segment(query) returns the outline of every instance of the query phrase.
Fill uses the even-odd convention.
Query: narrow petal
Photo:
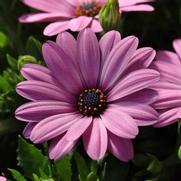
[[[70,56],[70,55],[67,54],[70,52],[66,52],[54,42],[48,41],[48,42],[44,44],[42,49],[44,58],[48,67],[51,71],[54,76],[59,82],[59,83],[62,87],[62,88],[71,93],[76,94],[80,92],[82,88],[82,83],[81,79],[79,75],[78,69],[75,68],[74,62]]]
[[[129,6],[131,6],[136,4],[145,3],[152,2],[155,0],[119,0],[120,7]]]
[[[50,12],[60,12],[64,11],[68,12],[72,14],[73,13],[72,11],[73,9],[67,1],[61,1],[61,4],[59,1],[55,0],[37,0],[39,1],[35,0],[21,0],[25,5],[26,3],[26,5],[39,10],[41,11]]]
[[[69,113],[75,111],[75,110],[74,106],[68,103],[57,101],[39,101],[35,102],[27,103],[21,106],[17,109],[15,115],[16,113],[16,118],[19,120],[31,122],[36,122],[41,121],[41,120],[54,115],[64,113]]]
[[[151,106],[145,104],[141,104],[136,102],[118,102],[120,103],[116,103],[122,111],[126,113],[135,119],[138,126],[144,126],[151,125],[155,124],[158,120],[159,115],[158,114]]]
[[[107,132],[105,127],[100,119],[101,118],[94,118],[93,122],[92,123],[85,133],[83,135],[83,141],[85,149],[88,155],[94,160],[98,160],[102,159],[106,152],[107,148],[108,141]]]
[[[136,5],[134,6],[122,7],[120,8],[120,12],[125,12],[140,11],[154,11],[154,7],[150,5]]]
[[[103,29],[99,21],[100,20],[94,19],[93,19],[90,25],[91,30],[97,33],[100,32],[104,31],[103,30]]]
[[[72,96],[66,92],[60,89],[56,86],[45,82],[40,81],[36,81],[30,80],[31,81],[26,81],[22,82],[17,85],[16,90],[18,94],[25,98],[33,101],[42,100],[57,100],[66,102],[70,102],[71,103],[75,101],[73,97],[75,96]]]
[[[158,97],[154,104],[153,104],[156,109],[166,109],[174,107],[181,106],[181,90],[173,90],[175,89],[170,90],[162,89],[163,90],[158,90]]]
[[[68,14],[64,13],[38,13],[34,14],[36,13],[30,13],[32,14],[27,14],[23,16],[20,17],[19,20],[21,23],[25,23],[40,22],[45,22],[60,21],[65,21],[68,17],[70,18],[72,17]]]
[[[137,50],[136,51],[134,55],[131,59],[128,65],[128,67],[124,73],[125,74],[129,73],[142,68],[146,68],[149,67],[155,57],[156,53],[154,49],[147,47],[149,48],[141,48]]]
[[[36,125],[32,131],[30,138],[34,143],[41,143],[47,141],[60,135],[69,129],[71,125],[73,125],[77,120],[81,119],[80,115],[79,115],[76,113],[69,113],[65,114],[61,114],[52,116],[45,119],[41,121]]]
[[[133,72],[124,77],[121,81],[116,84],[110,92],[108,97],[109,101],[113,101],[124,97],[131,94],[149,87],[150,86],[159,81],[160,77],[159,73],[157,71],[150,69],[141,69]]]
[[[56,81],[53,77],[49,69],[43,66],[36,64],[25,64],[21,70],[21,74],[24,75],[22,76],[28,80],[42,81],[45,82],[56,85]]]
[[[47,26],[46,27],[44,30],[43,34],[47,36],[52,36],[57,35],[57,34],[67,30],[69,29],[69,21],[59,21],[61,22],[57,22],[51,23]]]
[[[127,138],[132,139],[130,138],[135,138],[138,133],[138,128],[134,119],[126,113],[122,111],[122,109],[117,106],[112,106],[108,108],[107,109],[104,114],[101,115],[102,121],[106,128],[111,132],[116,135],[120,137]]]
[[[89,87],[95,87],[97,83],[98,79],[99,72],[100,68],[100,53],[99,44],[96,36],[94,32],[90,29],[86,29],[82,31],[81,31],[78,36],[78,60],[80,68],[81,71],[85,81]]]
[[[118,42],[122,41],[121,40],[121,36],[119,32],[115,31],[111,31],[107,33],[99,40],[101,41],[99,41],[101,52],[101,64],[103,65],[106,59],[115,45],[119,43]]]
[[[104,64],[103,67],[101,75],[100,86],[105,90],[113,86],[115,83],[120,77],[123,71],[124,71],[128,64],[129,60],[133,55],[135,52],[138,45],[138,40],[136,37],[132,36],[125,38],[118,43],[111,51]]]
[[[172,124],[178,121],[178,118],[181,118],[181,107],[178,108],[170,109],[169,110],[164,112],[161,114],[160,115],[158,123],[155,124],[154,127],[158,127],[158,128],[160,127],[164,127],[168,125]]]
[[[92,20],[93,20],[92,17],[80,16],[81,17],[74,18],[70,20],[69,25],[69,29],[73,31],[80,31],[84,29],[89,26]]]
[[[158,51],[155,58],[157,61],[162,61],[177,65],[177,66],[181,66],[181,61],[176,53],[169,51]]]
[[[126,139],[119,137],[115,135],[110,132],[109,132],[108,136],[109,136],[108,148],[109,152],[110,152],[116,157],[120,160],[123,161],[127,162],[133,159],[134,154],[134,150],[133,145],[130,139]]]
[[[49,147],[49,155],[50,159],[57,160],[62,157],[69,153],[74,146],[76,144],[77,140],[72,142],[71,141],[67,141],[65,137],[66,136],[60,136],[56,138],[54,138],[51,142],[51,143]]]
[[[173,41],[173,46],[176,52],[180,59],[181,59],[181,39],[177,39]]]
[[[27,139],[29,139],[32,131],[35,126],[37,123],[36,122],[34,123],[28,123],[24,129],[23,132],[23,136]]]
[[[91,123],[92,121],[92,117],[84,117],[82,118],[71,126],[68,130],[65,136],[68,141],[73,141],[77,139],[84,133]]]

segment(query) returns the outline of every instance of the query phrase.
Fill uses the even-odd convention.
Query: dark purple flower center
[[[93,2],[84,2],[80,5],[76,7],[76,16],[86,16],[93,17],[97,15],[98,15],[99,12],[101,8],[101,4],[95,1],[91,1]]]
[[[84,115],[89,116],[99,116],[106,108],[106,100],[107,100],[105,95],[101,90],[92,88],[94,89],[87,89],[82,92],[79,96],[78,103],[78,108],[80,112]]]

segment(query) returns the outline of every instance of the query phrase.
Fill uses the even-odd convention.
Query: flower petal
[[[150,5],[136,5],[134,6],[122,7],[120,8],[120,12],[125,12],[140,11],[154,11],[154,7]]]
[[[80,92],[82,88],[82,83],[81,79],[79,75],[78,69],[75,68],[74,62],[71,58],[70,55],[66,54],[69,52],[66,52],[54,42],[48,41],[49,42],[44,44],[42,49],[44,58],[48,67],[51,71],[54,76],[59,82],[59,83],[62,87],[62,88],[71,93],[76,94]]]
[[[105,62],[103,66],[102,73],[101,72],[100,86],[105,90],[112,87],[115,83],[120,77],[123,71],[124,71],[128,64],[129,60],[133,55],[135,52],[138,45],[138,40],[136,37],[132,36],[125,38],[118,43],[111,51]]]
[[[16,88],[16,92],[20,95],[25,98],[33,101],[42,100],[57,100],[66,102],[70,102],[71,103],[75,101],[74,98],[74,96],[72,96],[66,92],[60,89],[56,86],[55,85],[40,81],[37,81],[31,80],[29,81],[25,81],[18,84]]]
[[[158,114],[151,106],[144,104],[137,103],[133,102],[120,102],[115,104],[118,105],[121,110],[129,115],[134,118],[138,126],[144,126],[151,125],[155,124],[158,120],[159,115]]]
[[[31,122],[27,124],[23,131],[23,136],[27,139],[29,139],[32,131],[34,127],[35,127],[37,123],[35,122],[36,123]]]
[[[60,135],[69,129],[71,125],[75,123],[77,120],[81,119],[80,115],[79,115],[76,113],[68,113],[66,114],[60,114],[49,117],[41,121],[36,125],[32,131],[30,138],[34,143],[41,143],[45,141],[49,140],[56,137]]]
[[[44,30],[43,34],[47,36],[52,36],[57,35],[57,34],[67,30],[69,29],[69,21],[58,21],[60,22],[55,22],[51,23],[47,26],[46,27]]]
[[[72,142],[71,141],[67,141],[64,135],[63,137],[61,136],[58,137],[53,139],[51,142],[49,149],[49,155],[50,159],[57,160],[62,157],[69,153],[74,146],[76,144],[77,140]]]
[[[83,135],[83,141],[85,149],[88,155],[94,160],[98,160],[102,159],[106,152],[107,148],[108,141],[107,132],[105,127],[100,119],[101,118],[94,118],[93,122]]]
[[[100,53],[99,44],[96,36],[94,32],[90,29],[86,29],[82,31],[81,31],[78,36],[78,60],[81,72],[86,83],[89,87],[95,87],[97,84],[100,67]]]
[[[103,30],[103,29],[100,23],[97,19],[93,19],[90,25],[90,27],[92,30],[92,31],[96,32],[96,33],[104,31]]]
[[[39,101],[35,102],[27,103],[21,106],[17,109],[15,115],[16,113],[16,118],[19,120],[31,122],[37,122],[42,120],[53,115],[64,113],[69,113],[75,111],[74,107],[71,104],[63,102],[57,101]]]
[[[132,143],[130,139],[126,139],[119,137],[115,135],[110,132],[109,131],[109,136],[108,149],[112,154],[120,160],[123,161],[127,162],[128,161],[132,160],[134,155],[134,149]]]
[[[80,31],[84,29],[89,26],[91,22],[93,19],[92,17],[80,16],[79,17],[71,19],[69,23],[69,29],[73,31]]]
[[[177,39],[173,41],[173,46],[176,52],[180,59],[181,59],[181,39]]]
[[[135,138],[138,133],[138,128],[134,119],[126,113],[123,112],[122,109],[117,106],[113,105],[115,106],[112,106],[108,107],[106,111],[101,115],[102,121],[106,128],[111,132],[116,135],[120,137],[127,138],[132,139],[130,138]]]
[[[162,127],[164,127],[168,125],[172,124],[178,121],[178,118],[181,118],[181,107],[177,108],[169,109],[169,110],[164,112],[160,114],[159,120],[160,121],[153,126],[155,127],[159,127],[157,128]]]
[[[119,0],[120,7],[129,6],[131,6],[136,4],[145,3],[152,2],[155,0]]]
[[[104,64],[105,61],[108,56],[115,45],[118,44],[119,41],[121,41],[121,36],[119,32],[115,31],[111,31],[107,33],[99,40],[101,41],[99,41],[101,52],[101,58],[102,56],[101,61],[102,59],[101,64]]]
[[[119,82],[115,86],[110,92],[109,95],[108,100],[111,101],[117,100],[131,94],[149,87],[150,86],[159,81],[160,77],[159,73],[157,71],[150,69],[142,69],[132,72],[126,76]]]

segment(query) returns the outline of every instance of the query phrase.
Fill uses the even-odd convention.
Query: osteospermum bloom
[[[121,40],[120,34],[116,31],[112,31],[104,35],[99,42],[91,29],[84,29],[79,34],[77,40],[70,34],[66,32],[59,34],[56,42],[49,41],[43,45],[42,49],[47,68],[40,65],[32,64],[27,64],[22,68],[21,73],[28,80],[17,84],[17,93],[33,102],[20,106],[16,111],[16,118],[23,121],[29,122],[24,131],[25,137],[29,138],[35,143],[41,143],[50,140],[49,156],[53,159],[57,159],[70,151],[80,138],[82,138],[85,149],[88,154],[92,159],[97,160],[102,158],[107,150],[121,160],[127,161],[133,158],[133,146],[130,139],[135,138],[138,133],[138,126],[144,126],[154,124],[158,118],[157,113],[150,105],[155,99],[156,94],[154,90],[148,88],[159,80],[159,72],[148,68],[155,56],[155,51],[151,48],[143,48],[137,49],[138,43],[138,39],[133,36],[128,37]]]
[[[4,177],[0,176],[0,181],[5,181],[8,180]]]
[[[154,87],[155,90],[158,91],[158,98],[156,102],[154,104],[155,109],[157,109],[160,113],[159,122],[154,126],[157,127],[161,127],[169,125],[175,122],[180,118],[181,118],[181,39],[176,39],[178,40],[173,41],[173,46],[176,52],[176,53],[169,51],[160,51],[157,53],[156,60],[153,64],[153,68],[154,68],[160,72],[161,78],[160,80]]]
[[[40,13],[36,13],[30,14],[20,17],[19,21],[23,23],[42,22],[52,22],[44,29],[44,35],[52,36],[69,29],[73,31],[79,31],[86,28],[86,27],[90,27],[94,32],[101,32],[102,28],[99,22],[99,17],[98,15],[101,8],[107,0],[22,0],[22,2],[28,6],[36,9],[41,11]],[[120,0],[119,5],[120,3],[120,13],[124,12],[135,11],[153,11],[153,7],[144,3],[150,2],[154,0]]]

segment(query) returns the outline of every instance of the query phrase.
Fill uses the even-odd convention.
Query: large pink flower
[[[151,48],[143,48],[137,49],[138,43],[138,39],[133,36],[128,37],[121,40],[120,34],[116,31],[112,31],[104,35],[98,43],[98,41],[94,32],[90,29],[84,29],[79,34],[77,40],[70,34],[66,32],[59,34],[56,43],[49,41],[43,45],[43,55],[48,68],[39,65],[27,64],[22,68],[21,73],[28,80],[17,84],[17,93],[33,102],[20,106],[16,111],[16,118],[23,121],[29,122],[24,131],[25,137],[29,138],[35,143],[41,143],[49,140],[51,141],[49,153],[51,159],[56,159],[68,153],[82,136],[84,146],[86,151],[91,158],[97,160],[103,157],[107,149],[120,160],[127,161],[133,158],[133,147],[131,141],[138,133],[138,126],[144,126],[154,124],[158,118],[157,112],[148,104],[155,102],[156,92],[148,88],[159,80],[159,72],[148,68],[155,56],[155,51]]]
[[[154,68],[159,71],[161,75],[161,79],[160,80],[154,87],[154,89],[158,91],[159,95],[157,100],[154,104],[154,106],[158,111],[159,109],[160,115],[159,122],[154,126],[157,127],[161,127],[169,125],[177,121],[178,118],[181,118],[181,40],[178,39],[173,42],[173,46],[176,52],[176,53],[169,51],[160,51],[157,53],[156,60],[153,65],[153,69]]]
[[[0,176],[0,181],[5,181],[8,180],[4,177]]]
[[[102,6],[106,0],[22,0],[23,3],[33,8],[37,9],[41,11],[40,13],[30,14],[20,17],[20,22],[24,23],[41,22],[52,22],[44,29],[44,35],[52,36],[69,29],[73,31],[79,31],[89,26],[94,32],[101,32],[102,28],[99,22],[98,14]],[[137,11],[153,11],[154,9],[152,6],[143,4],[141,3],[150,2],[154,0],[120,0],[120,12]]]

